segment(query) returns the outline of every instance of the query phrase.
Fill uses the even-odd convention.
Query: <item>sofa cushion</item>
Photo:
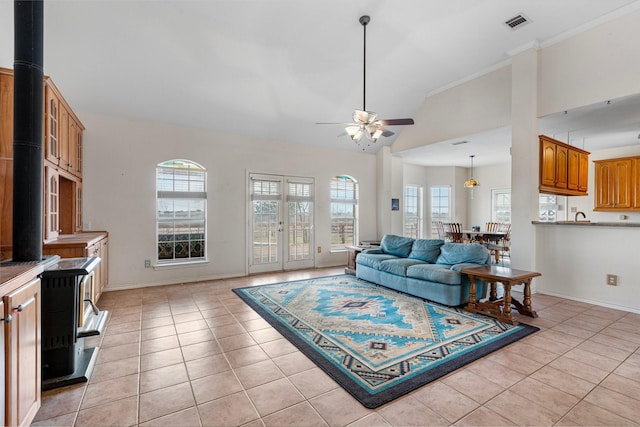
[[[408,268],[414,265],[421,264],[425,264],[425,262],[420,260],[415,259],[403,258],[397,258],[397,259],[381,261],[380,263],[379,270],[382,271],[399,276],[406,276],[407,267]]]
[[[386,254],[366,253],[364,252],[357,255],[356,260],[356,264],[364,265],[372,268],[378,270],[380,269],[380,262],[393,259],[400,259],[394,255]]]
[[[436,262],[438,264],[452,265],[464,263],[485,264],[489,263],[490,256],[489,251],[484,246],[477,243],[466,244],[464,243],[445,243],[440,249],[440,254]]]
[[[423,264],[419,265],[414,265],[407,268],[407,277],[452,285],[457,285],[461,284],[461,274],[458,272],[450,269],[449,266],[441,264]]]
[[[410,254],[414,239],[395,235],[385,235],[382,240],[380,248],[383,252],[400,257],[407,258]]]
[[[418,239],[413,242],[413,245],[408,258],[416,259],[431,263],[436,263],[437,259],[440,254],[440,247],[444,244],[444,240],[438,239]]]

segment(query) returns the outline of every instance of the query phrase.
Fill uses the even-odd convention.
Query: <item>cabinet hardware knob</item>
[[[10,323],[12,319],[12,316],[10,314],[5,317],[6,318],[1,318],[0,321],[4,321],[6,323]]]
[[[13,310],[17,312],[21,312],[23,311],[23,307],[21,303],[19,306],[14,308]]]

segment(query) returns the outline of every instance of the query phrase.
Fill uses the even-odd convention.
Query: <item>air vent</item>
[[[517,29],[530,22],[527,17],[526,17],[522,14],[520,14],[506,21],[505,22],[506,25],[513,30]]]
[[[468,143],[470,141],[464,140],[462,141],[452,142],[451,145],[455,145],[454,146]]]

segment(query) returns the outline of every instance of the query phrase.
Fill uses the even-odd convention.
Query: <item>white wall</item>
[[[462,189],[466,191],[468,211],[467,213],[468,221],[464,226],[469,227],[476,225],[484,229],[486,223],[492,221],[491,201],[492,202],[492,189],[501,189],[510,188],[511,164],[507,163],[482,167],[474,167],[474,177],[479,181],[481,185],[473,189],[473,199],[471,189]]]
[[[86,127],[84,139],[84,222],[94,230],[108,230],[110,237],[110,283],[107,289],[191,281],[245,275],[247,266],[246,172],[281,174],[315,178],[316,201],[315,206],[316,246],[322,246],[322,254],[316,254],[316,266],[346,265],[346,253],[330,254],[329,185],[332,176],[344,174],[354,177],[359,182],[360,238],[377,237],[375,208],[376,204],[376,156],[259,140],[155,123],[139,122],[110,117],[80,114],[80,118]],[[155,260],[155,166],[159,163],[174,158],[194,160],[208,169],[208,248],[209,262],[200,266],[154,269],[144,268],[144,259]]]
[[[511,121],[511,66],[506,66],[496,70],[442,92],[427,97],[419,110],[414,116],[416,124],[403,130],[392,146],[392,152],[401,152],[405,150],[459,137],[508,126]]]
[[[625,96],[640,93],[640,56],[637,52],[640,48],[640,10],[604,24],[540,51],[540,96],[538,106],[538,117]]]

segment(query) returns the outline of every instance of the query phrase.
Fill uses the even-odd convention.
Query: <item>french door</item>
[[[309,268],[314,266],[314,182],[313,178],[258,174],[250,173],[249,178],[249,200],[248,261],[250,274],[265,272]]]

